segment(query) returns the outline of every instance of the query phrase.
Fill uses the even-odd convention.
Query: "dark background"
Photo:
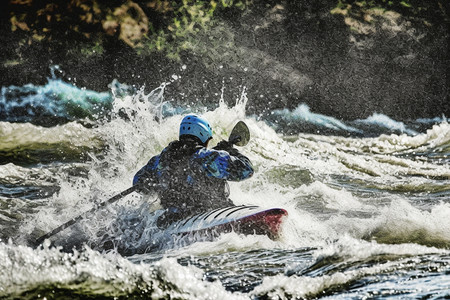
[[[33,84],[44,85],[50,75],[50,66],[59,65],[62,71],[58,76],[75,85],[98,91],[106,91],[113,79],[126,84],[145,87],[149,91],[168,81],[173,81],[166,89],[166,99],[176,102],[217,102],[223,88],[225,100],[233,104],[245,87],[249,100],[247,111],[251,113],[262,113],[278,108],[294,109],[301,103],[307,103],[313,111],[346,120],[368,117],[375,112],[400,120],[450,115],[449,82],[450,67],[448,1],[376,1],[366,2],[325,0],[317,1],[296,0],[284,1],[234,1],[233,5],[217,8],[205,24],[188,13],[189,8],[171,1],[72,1],[54,0],[48,1],[18,0],[4,3],[1,9],[0,44],[0,86]],[[161,49],[155,49],[156,39],[164,37]],[[181,22],[179,34],[173,29],[175,19]],[[201,9],[211,9],[207,0]],[[189,24],[194,24],[192,31],[185,30]],[[172,75],[182,76],[177,80],[172,80]]]

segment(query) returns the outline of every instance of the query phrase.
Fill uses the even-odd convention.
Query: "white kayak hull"
[[[261,234],[266,235],[273,239],[277,239],[280,233],[282,224],[284,219],[287,215],[287,211],[281,208],[263,208],[256,206],[232,206],[214,210],[193,216],[174,223],[168,226],[166,232],[177,235],[182,235],[197,234],[209,236],[215,236],[224,233],[233,231],[244,234]]]

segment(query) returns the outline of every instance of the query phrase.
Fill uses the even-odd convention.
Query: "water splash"
[[[273,120],[277,125],[282,127],[282,131],[286,133],[290,133],[303,131],[301,127],[315,126],[319,130],[321,129],[326,131],[346,133],[361,134],[362,131],[346,124],[332,117],[311,112],[309,107],[305,104],[300,104],[295,110],[291,111],[287,109],[277,110],[272,111],[269,120]]]
[[[383,114],[374,113],[374,114],[366,119],[362,120],[357,120],[353,122],[363,124],[370,126],[374,126],[378,127],[382,129],[386,129],[392,132],[405,133],[413,136],[418,134],[419,133],[414,130],[410,129],[409,130],[403,122],[396,121]]]
[[[272,241],[264,236],[243,236],[232,233],[224,235],[215,241],[202,241],[192,244],[168,238],[154,226],[159,202],[133,194],[96,213],[51,239],[52,243],[64,248],[47,247],[34,249],[27,247],[38,237],[130,186],[134,173],[178,135],[178,126],[182,117],[178,112],[164,107],[177,107],[165,98],[163,85],[151,93],[138,90],[131,94],[115,94],[109,119],[95,122],[94,126],[82,126],[77,121],[49,128],[26,124],[0,123],[7,150],[20,141],[19,145],[47,143],[53,148],[65,143],[86,154],[85,161],[49,162],[19,167],[14,161],[0,167],[0,184],[23,187],[30,186],[55,186],[59,189],[45,198],[33,199],[0,196],[0,222],[2,237],[0,244],[0,268],[8,272],[0,274],[0,297],[19,297],[23,295],[49,295],[83,297],[173,297],[192,299],[204,297],[234,299],[278,296],[288,297],[312,297],[348,295],[355,297],[362,287],[368,297],[376,297],[376,284],[389,287],[400,279],[423,278],[433,281],[433,292],[440,296],[447,288],[449,232],[447,224],[450,171],[448,167],[449,124],[443,122],[411,137],[407,132],[363,138],[297,133],[292,136],[281,133],[263,119],[245,115],[245,106],[251,104],[244,91],[234,107],[227,107],[222,95],[209,111],[192,105],[181,112],[194,111],[209,119],[215,131],[212,145],[227,137],[237,120],[244,120],[250,128],[252,138],[247,146],[241,149],[254,163],[256,173],[251,180],[231,184],[231,197],[236,204],[252,204],[266,207],[277,206],[285,208],[290,214],[280,240]],[[345,127],[334,124],[339,131],[346,132]],[[396,282],[397,293],[402,294],[401,286]],[[14,138],[16,128],[22,138]],[[125,258],[117,253],[134,256]],[[418,290],[423,285],[416,281]]]

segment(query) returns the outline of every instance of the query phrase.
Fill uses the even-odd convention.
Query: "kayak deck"
[[[222,208],[196,215],[172,224],[167,228],[168,233],[180,235],[197,234],[209,236],[214,236],[233,231],[243,234],[257,234],[266,235],[273,239],[278,239],[281,227],[284,217],[288,215],[287,211],[281,208],[263,208],[256,206],[246,206],[234,206]]]

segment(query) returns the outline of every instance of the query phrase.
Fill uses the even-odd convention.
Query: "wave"
[[[124,299],[132,298],[179,299],[216,299],[295,298],[325,297],[335,291],[350,298],[357,298],[363,295],[377,297],[380,285],[387,287],[384,295],[422,296],[427,298],[431,296],[445,296],[448,292],[445,277],[449,255],[448,251],[411,244],[386,245],[356,240],[351,238],[343,239],[319,249],[309,248],[290,250],[275,249],[271,252],[262,250],[234,251],[223,247],[219,253],[211,251],[206,255],[168,253],[161,255],[155,254],[139,255],[127,259],[116,254],[95,251],[86,246],[81,251],[63,252],[58,248],[49,248],[47,244],[36,249],[0,242],[0,267],[5,271],[0,273],[0,281],[3,285],[0,291],[0,297],[9,299],[49,297],[57,299],[111,298]],[[392,290],[392,278],[417,285],[400,285]]]
[[[396,133],[401,133],[399,134],[405,133],[409,135],[416,135],[419,133],[414,130],[410,129],[409,130],[403,122],[396,121],[383,114],[374,113],[374,114],[366,119],[362,120],[357,120],[353,123],[366,125],[372,127],[378,127],[382,130],[385,129],[391,132]]]
[[[273,205],[290,208],[290,218],[297,221],[290,238],[294,246],[316,245],[317,241],[332,240],[338,237],[340,233],[332,230],[321,218],[328,217],[336,212],[352,214],[351,208],[361,208],[362,217],[368,213],[362,204],[365,193],[373,196],[375,203],[379,201],[378,193],[390,193],[408,198],[413,194],[433,193],[447,195],[446,181],[450,176],[447,165],[424,156],[420,152],[432,153],[439,149],[442,156],[446,155],[450,138],[447,123],[435,125],[425,133],[410,136],[405,133],[399,135],[393,134],[370,138],[341,137],[310,134],[299,134],[294,137],[280,134],[264,121],[245,115],[245,107],[248,99],[243,95],[238,104],[230,108],[219,101],[217,109],[201,112],[211,123],[214,130],[214,137],[211,146],[228,136],[230,130],[238,120],[244,120],[250,128],[252,139],[243,151],[249,155],[257,171],[251,180],[239,183],[238,187],[231,185],[234,204]],[[5,143],[0,145],[2,151],[10,153],[30,147],[41,151],[41,145],[49,145],[48,159],[59,154],[65,167],[50,175],[60,190],[50,196],[28,224],[23,224],[15,234],[34,241],[40,234],[33,231],[38,227],[42,235],[98,203],[129,187],[132,178],[136,171],[178,135],[177,129],[182,116],[176,113],[169,117],[162,107],[164,100],[164,86],[148,94],[142,92],[124,96],[113,101],[111,119],[88,128],[75,121],[48,128],[27,123],[0,123]],[[116,222],[117,210],[130,199],[126,198],[115,206],[116,212],[107,217],[108,223]],[[40,186],[24,174],[20,186]],[[74,161],[84,163],[82,176],[73,172]],[[36,161],[46,157],[44,152],[25,152]],[[86,232],[100,232],[100,224],[94,224]],[[132,240],[127,242],[145,245],[145,234],[142,240]],[[321,118],[303,107],[302,112]],[[340,225],[352,224],[347,217]],[[17,159],[12,166],[26,162]],[[110,236],[122,236],[111,231]],[[126,213],[132,214],[133,210],[127,209]],[[86,155],[87,159],[80,159],[81,155]],[[380,211],[376,206],[369,209]],[[10,188],[4,195],[14,191]],[[13,173],[16,168],[7,168]],[[94,238],[91,243],[99,243]],[[309,239],[299,238],[307,235]],[[43,161],[39,166],[44,169]],[[105,219],[99,218],[101,224]]]
[[[49,79],[46,85],[42,86],[37,86],[30,84],[20,87],[14,86],[2,87],[0,99],[0,118],[2,121],[15,122],[28,122],[44,126],[51,126],[71,121],[85,119],[97,119],[105,115],[111,110],[113,98],[110,92],[97,92],[77,87],[58,79]]]
[[[365,119],[361,119],[350,121],[345,121],[339,120],[333,117],[312,112],[306,104],[301,104],[293,110],[286,109],[280,109],[272,111],[269,115],[260,118],[266,120],[268,124],[283,134],[313,133],[315,134],[362,137],[375,137],[384,134],[398,134],[396,135],[406,134],[410,136],[414,136],[424,132],[429,129],[429,126],[442,123],[446,123],[448,119],[444,117],[431,118],[427,119],[423,118],[405,123],[400,121],[393,120],[388,116],[383,114],[375,113]]]
[[[393,245],[385,245],[374,242],[366,242],[345,237],[314,252],[314,259],[308,264],[292,264],[286,269],[285,274],[264,277],[263,282],[249,294],[255,298],[277,298],[290,299],[319,298],[336,293],[340,295],[334,298],[357,299],[363,295],[372,298],[380,298],[380,284],[386,282],[392,287],[392,274],[402,274],[414,283],[410,286],[396,286],[396,289],[386,289],[383,293],[383,297],[402,295],[411,298],[417,298],[420,293],[422,297],[440,296],[444,297],[448,292],[441,279],[434,280],[428,276],[426,283],[420,282],[420,276],[413,276],[425,269],[439,270],[446,270],[445,266],[449,256],[448,251],[411,244]],[[375,282],[370,279],[384,273],[384,278],[379,278]],[[428,288],[419,289],[423,284]]]
[[[0,122],[0,135],[2,142],[0,145],[0,164],[14,163],[19,165],[42,164],[53,162],[60,162],[83,161],[89,158],[89,152],[97,153],[103,149],[104,143],[95,129],[89,129],[76,122],[72,122],[48,128],[27,123],[20,123]]]
[[[205,104],[201,101],[184,104],[176,99],[169,101],[164,101],[164,90],[171,82],[161,84],[161,86],[151,91],[148,95],[144,95],[143,88],[139,89],[135,87],[120,83],[115,79],[109,86],[109,91],[99,92],[77,87],[53,76],[44,86],[37,86],[30,84],[20,87],[16,86],[2,87],[0,99],[0,120],[8,122],[26,123],[27,122],[47,127],[74,121],[78,121],[87,126],[92,126],[89,121],[95,122],[99,120],[110,119],[114,113],[125,116],[113,108],[127,97],[138,98],[149,105],[157,106],[159,111],[159,117],[168,117],[194,111],[204,111],[204,105],[209,109],[216,109],[219,102]],[[375,113],[367,118],[350,121],[340,120],[334,117],[312,112],[306,104],[303,103],[293,110],[287,109],[277,109],[259,117],[278,131],[287,134],[308,133],[362,137],[377,136],[384,134],[406,134],[412,136],[427,130],[431,125],[448,121],[444,116],[428,119],[423,118],[405,123],[394,120],[383,114]],[[161,102],[151,103],[155,99]]]
[[[382,215],[374,223],[376,227],[371,230],[370,234],[370,238],[376,240],[381,243],[395,244],[408,243],[413,243],[423,245],[432,246],[443,249],[450,249],[450,224],[447,220],[450,212],[450,203],[440,203],[430,208],[429,211],[423,211],[414,207],[405,201],[397,200],[388,207],[381,210]]]
[[[343,122],[331,117],[311,112],[309,107],[305,104],[300,104],[295,110],[291,111],[287,109],[277,110],[272,111],[268,119],[268,120],[272,121],[271,124],[281,128],[284,133],[290,134],[307,131],[312,129],[323,133],[332,132],[330,133],[341,132],[346,132],[358,134],[362,134],[362,131],[356,128],[347,125]]]
[[[0,279],[2,286],[0,290],[0,298],[39,298],[42,294],[49,295],[53,298],[61,299],[69,297],[73,299],[98,298],[152,298],[211,299],[211,295],[218,299],[237,299],[221,285],[205,282],[202,278],[203,272],[194,267],[188,267],[180,265],[175,258],[165,258],[153,263],[144,263],[136,264],[118,255],[101,253],[92,250],[87,247],[82,252],[65,253],[56,248],[44,247],[37,249],[0,243],[1,268]]]

